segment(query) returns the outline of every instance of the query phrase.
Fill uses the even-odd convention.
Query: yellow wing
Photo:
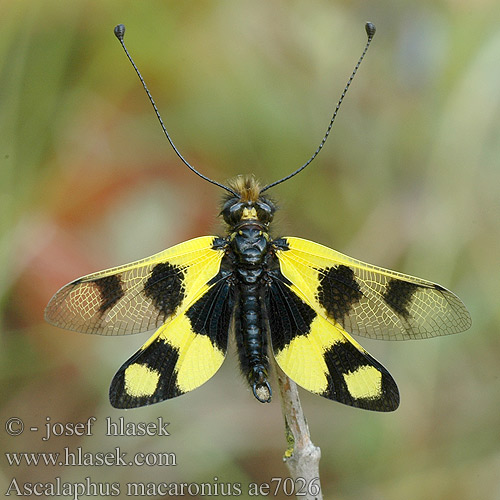
[[[349,333],[376,339],[395,340],[427,338],[456,333],[466,330],[471,326],[471,317],[464,305],[456,295],[437,284],[414,277],[361,262],[314,242],[294,237],[282,238],[277,251],[281,273],[291,283],[290,288],[325,319],[334,325],[341,326]]]
[[[218,274],[224,252],[216,248],[217,237],[205,236],[184,242],[145,259],[85,276],[66,285],[53,296],[45,311],[45,319],[50,323],[62,328],[87,333],[106,335],[122,335],[143,332],[159,327],[176,311],[182,311],[208,290],[207,283]]]
[[[223,363],[227,349],[229,329],[232,317],[234,302],[229,281],[222,276],[210,282],[210,287],[206,293],[165,323],[118,371],[112,381],[109,394],[111,404],[118,408],[132,408],[152,404],[181,395],[200,386],[213,376]]]
[[[46,308],[46,320],[60,327],[88,333],[108,335],[120,335],[145,331],[160,326],[155,333],[117,372],[110,386],[110,400],[112,405],[119,408],[130,408],[151,404],[180,395],[201,385],[215,374],[225,357],[233,304],[230,286],[221,269],[224,241],[215,237],[201,237],[182,243],[146,259],[86,276],[67,285],[56,293]]]
[[[344,331],[340,325],[329,321],[311,307],[306,301],[293,291],[291,284],[279,271],[275,270],[269,285],[266,303],[267,315],[273,353],[278,364],[285,373],[298,384],[309,391],[350,406],[376,411],[393,411],[399,406],[399,394],[397,386],[389,372]]]
[[[471,323],[470,316],[460,299],[439,285],[363,263],[316,243],[298,238],[283,238],[273,242],[280,268],[270,271],[271,279],[266,306],[273,353],[278,364],[287,375],[307,390],[348,405],[375,411],[393,411],[399,406],[399,395],[396,383],[387,370],[356,342],[347,332],[378,339],[414,339],[454,333],[467,329]]]

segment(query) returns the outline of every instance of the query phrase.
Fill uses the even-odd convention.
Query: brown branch
[[[308,500],[322,500],[322,495],[319,474],[319,462],[321,455],[320,448],[315,446],[311,440],[308,426],[302,409],[296,384],[274,363],[281,397],[282,410],[285,422],[285,433],[288,446],[283,458],[294,481],[297,493],[302,494],[296,498]]]

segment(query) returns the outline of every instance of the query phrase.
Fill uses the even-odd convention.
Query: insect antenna
[[[182,155],[176,147],[171,138],[165,126],[152,96],[139,70],[127,49],[124,42],[125,26],[122,24],[118,24],[114,29],[114,33],[121,45],[126,55],[137,74],[152,105],[159,122],[164,133],[174,151],[183,163],[194,173],[203,179],[213,184],[226,190],[235,196],[239,196],[233,189],[207,177],[195,169]]]
[[[286,181],[299,173],[307,167],[312,162],[322,149],[331,131],[334,122],[345,96],[361,64],[375,34],[376,29],[374,24],[368,21],[365,25],[365,29],[368,37],[365,47],[346,85],[336,106],[331,119],[324,136],[318,147],[308,161],[295,171],[288,175],[262,188],[260,192],[261,193],[281,183]]]

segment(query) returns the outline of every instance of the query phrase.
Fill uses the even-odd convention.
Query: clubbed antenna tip
[[[125,26],[122,24],[118,24],[114,29],[114,33],[117,38],[121,41],[123,41],[124,36],[125,32]]]
[[[372,39],[375,34],[376,30],[376,28],[374,24],[370,22],[367,22],[365,25],[365,29],[369,39]],[[115,27],[115,31],[116,33],[116,29]]]

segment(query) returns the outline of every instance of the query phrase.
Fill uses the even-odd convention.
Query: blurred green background
[[[232,352],[220,372],[202,388],[170,402],[127,412],[111,409],[106,395],[116,369],[148,338],[148,334],[118,338],[88,336],[57,329],[43,322],[43,309],[55,290],[81,275],[148,256],[185,239],[220,231],[217,216],[221,191],[195,177],[177,159],[164,138],[146,96],[111,30],[117,22],[127,25],[127,44],[147,81],[174,141],[187,159],[207,175],[222,182],[235,174],[253,172],[266,184],[292,171],[310,156],[322,138],[334,106],[365,43],[364,21],[370,20],[377,25],[377,35],[339,115],[333,133],[319,157],[304,173],[272,191],[282,208],[274,232],[309,238],[363,260],[435,281],[458,293],[473,315],[473,329],[457,336],[403,343],[361,341],[392,373],[401,389],[401,407],[394,414],[377,414],[349,408],[303,392],[302,402],[314,441],[322,449],[321,477],[325,498],[343,500],[500,499],[500,316],[499,312],[500,198],[500,54],[499,5],[496,0],[424,2],[269,1],[55,1],[2,0],[0,4],[0,288],[1,366],[0,442],[2,451],[59,451],[80,446],[84,452],[113,451],[117,445],[127,453],[165,451],[176,453],[177,467],[105,467],[11,466],[1,455],[0,490],[4,495],[12,480],[78,482],[89,476],[95,482],[120,482],[124,499],[126,481],[241,483],[262,483],[288,474],[281,458],[286,446],[277,392],[271,405],[258,405],[245,385]],[[105,418],[154,423],[159,415],[170,423],[168,437],[107,437]],[[90,415],[97,418],[92,437],[54,437],[46,442],[28,428],[51,422],[86,422]],[[18,437],[7,436],[3,425],[12,416],[24,419],[26,431]]]

